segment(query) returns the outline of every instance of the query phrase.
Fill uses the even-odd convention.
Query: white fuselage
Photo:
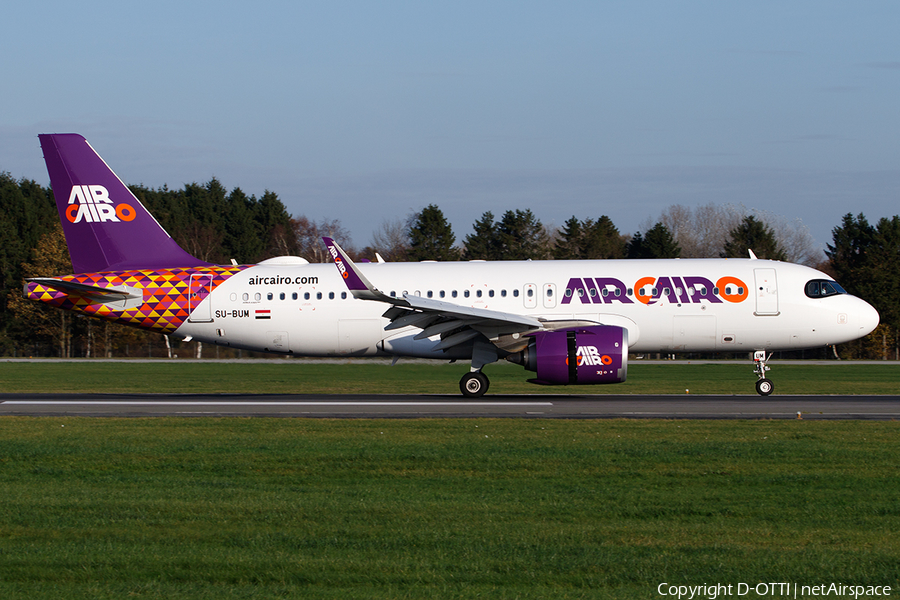
[[[799,349],[846,342],[867,334],[878,324],[878,313],[866,302],[847,294],[811,298],[804,292],[807,281],[831,279],[825,274],[804,266],[773,261],[742,259],[688,259],[680,260],[652,260],[364,263],[356,266],[379,290],[391,296],[416,295],[458,305],[529,316],[550,321],[587,321],[627,328],[630,351],[712,351],[735,352]],[[240,348],[305,356],[364,355],[383,354],[432,358],[467,358],[468,350],[456,348],[449,352],[432,349],[441,337],[413,340],[421,330],[410,327],[385,332],[389,320],[381,316],[390,306],[384,303],[353,298],[334,264],[303,264],[284,259],[278,263],[254,265],[227,279],[202,301],[175,335]]]

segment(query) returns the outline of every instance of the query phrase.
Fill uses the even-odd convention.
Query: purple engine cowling
[[[620,383],[626,381],[628,346],[627,329],[615,326],[590,326],[534,334],[526,349],[506,359],[523,365],[526,369],[537,372],[537,377],[528,381],[535,383],[556,385]]]

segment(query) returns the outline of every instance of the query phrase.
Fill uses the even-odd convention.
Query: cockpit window
[[[824,280],[813,280],[806,283],[805,292],[808,297],[815,298],[820,298],[847,293],[839,284],[834,281]]]

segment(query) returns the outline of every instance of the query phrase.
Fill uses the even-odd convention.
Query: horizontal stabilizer
[[[72,295],[85,297],[96,303],[109,304],[116,303],[115,308],[121,309],[139,306],[143,303],[143,293],[141,289],[124,286],[112,286],[108,287],[88,284],[54,278],[29,278],[25,281],[34,283]]]

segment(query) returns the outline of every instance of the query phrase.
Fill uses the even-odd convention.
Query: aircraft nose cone
[[[859,336],[862,337],[872,332],[878,325],[880,321],[880,317],[876,309],[869,304],[863,301],[860,301],[862,306],[858,312],[859,316]]]

